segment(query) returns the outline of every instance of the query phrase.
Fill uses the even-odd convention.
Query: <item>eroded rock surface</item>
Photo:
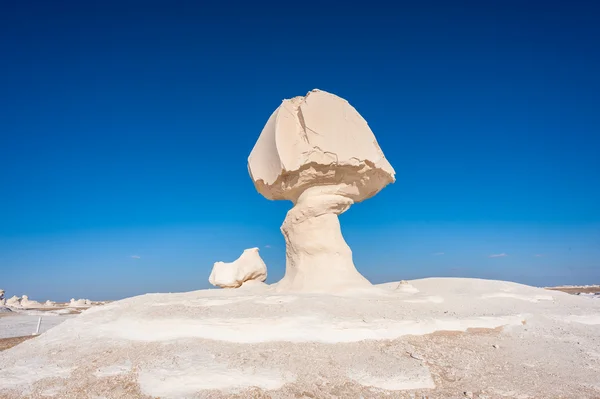
[[[451,278],[429,278],[401,284],[393,282],[342,295],[278,292],[271,285],[258,290],[203,290],[184,293],[138,295],[86,311],[28,341],[0,353],[0,398],[117,398],[125,399],[158,398],[240,399],[257,398],[287,399],[292,398],[415,398],[444,399],[464,397],[464,392],[472,392],[475,399],[510,399],[599,398],[600,301],[509,282]],[[17,320],[18,316],[0,316],[0,338]],[[20,336],[33,333],[39,316],[22,316],[33,319]],[[60,317],[43,318],[41,330]],[[410,293],[397,287],[415,287]]]
[[[362,117],[347,101],[333,94],[316,89],[306,95],[284,100],[270,117],[251,153],[248,162],[249,171],[258,191],[268,199],[286,199],[295,201],[306,188],[317,185],[345,184],[352,187],[346,187],[345,195],[358,202],[373,196],[388,184],[395,181],[395,171],[385,157],[366,121]]]

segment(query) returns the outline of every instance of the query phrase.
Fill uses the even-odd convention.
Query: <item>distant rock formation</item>
[[[73,298],[72,298],[67,306],[70,307],[77,307],[75,308],[84,307],[90,307],[91,305],[91,301],[88,299],[80,299],[76,300]]]
[[[23,295],[20,302],[21,307],[26,308],[37,308],[42,307],[42,304],[36,301],[32,300],[29,299],[27,295]]]
[[[6,300],[6,306],[13,307],[20,307],[21,305],[21,298],[17,296],[14,296]]]
[[[267,270],[266,265],[260,256],[258,248],[251,248],[243,251],[242,255],[236,260],[230,263],[220,262],[215,262],[208,281],[213,285],[222,288],[237,288],[248,281],[257,281],[262,282],[266,280],[267,274]]]
[[[2,302],[0,302],[0,306],[5,306],[13,308],[30,309],[34,308],[55,307],[62,307],[65,305],[59,304],[53,301],[48,300],[43,303],[29,299],[28,295],[23,295],[22,297],[14,296],[8,299],[2,299]],[[68,307],[83,308],[87,308],[93,306],[94,304],[91,300],[87,299],[76,299],[72,298],[66,306]],[[1,294],[5,291],[0,290]]]
[[[4,306],[6,302],[6,299],[4,298],[5,290],[1,289],[0,290],[0,306]]]

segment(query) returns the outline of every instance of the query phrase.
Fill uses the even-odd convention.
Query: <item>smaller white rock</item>
[[[262,282],[266,280],[267,274],[267,270],[266,265],[260,256],[258,248],[251,248],[243,251],[242,255],[236,260],[230,263],[220,262],[215,262],[208,281],[213,285],[222,288],[238,288],[247,281],[255,281]]]

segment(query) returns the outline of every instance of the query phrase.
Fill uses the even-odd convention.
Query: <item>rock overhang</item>
[[[355,202],[359,202],[373,196],[387,185],[395,181],[395,172],[380,148],[373,133],[364,119],[347,101],[333,94],[315,88],[304,97],[299,96],[282,102],[268,120],[248,159],[248,170],[257,190],[262,195],[271,200],[287,199],[293,201],[308,187],[316,185],[341,185],[349,188],[345,194]]]

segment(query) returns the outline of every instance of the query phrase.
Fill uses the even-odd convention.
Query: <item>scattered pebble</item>
[[[491,346],[493,346],[493,348],[498,349],[499,347],[500,346],[495,344]]]

